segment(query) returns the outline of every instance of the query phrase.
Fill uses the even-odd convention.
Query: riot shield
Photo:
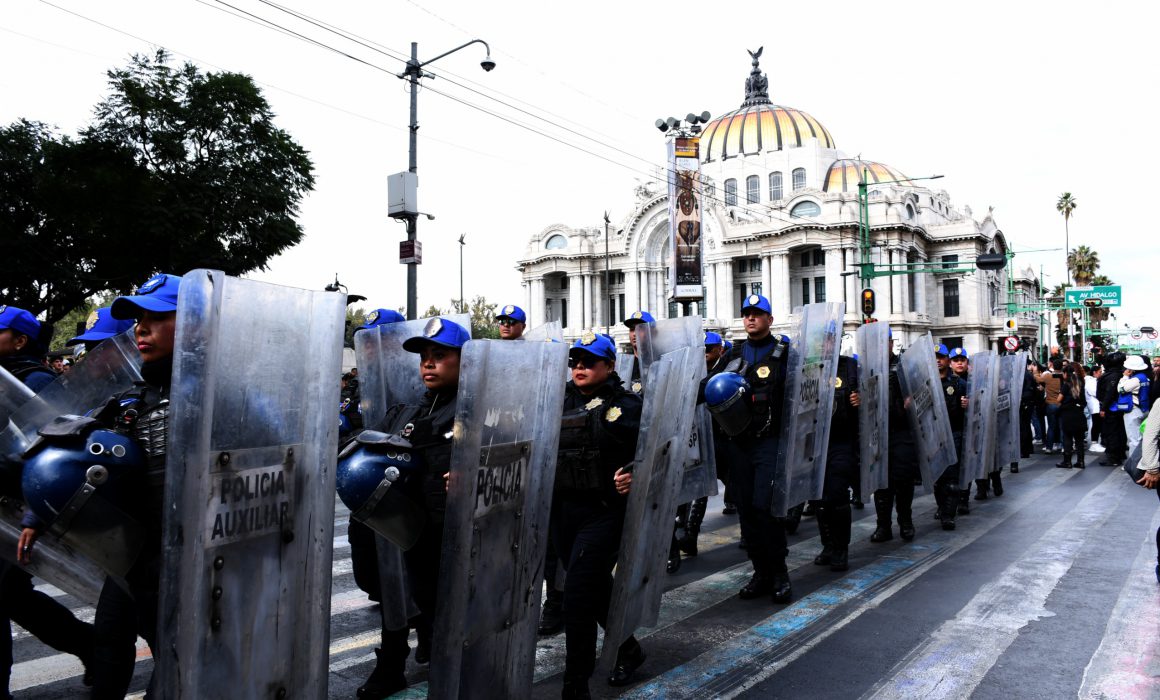
[[[154,683],[161,698],[325,698],[327,683],[338,421],[334,411],[339,401],[345,297],[337,293],[302,290],[227,276],[220,271],[194,270],[183,276],[178,303],[165,489],[158,637]]]
[[[911,345],[900,357],[897,369],[904,400],[916,447],[919,466],[925,491],[931,494],[935,482],[949,466],[957,461],[957,455],[931,339],[928,332]]]
[[[0,368],[0,460],[14,461],[18,459],[25,442],[22,435],[11,420],[11,416],[34,396],[34,392],[5,369]]]
[[[624,384],[627,390],[632,381],[632,374],[636,361],[636,356],[631,353],[617,353],[615,365],[615,372]]]
[[[858,357],[860,405],[858,413],[859,422],[860,474],[861,492],[866,495],[888,487],[889,409],[889,325],[882,323],[870,323],[858,327],[855,336],[855,346]]]
[[[999,384],[996,394],[996,417],[994,462],[990,470],[999,471],[1003,466],[1018,462],[1020,456],[1019,417],[1019,409],[1026,366],[1026,353],[1022,351],[1013,355],[1006,355],[999,357]]]
[[[705,405],[700,405],[695,409],[687,443],[687,452],[681,486],[677,504],[688,503],[696,499],[717,494],[716,468],[712,432],[712,420]],[[682,317],[662,320],[638,326],[637,339],[641,366],[641,374],[647,391],[649,369],[652,363],[666,353],[685,347],[689,348],[691,356],[704,356],[704,335],[700,317]],[[703,360],[694,371],[688,390],[696,394],[701,381],[707,375]]]
[[[89,559],[79,554],[64,542],[60,542],[49,536],[41,536],[29,563],[20,567],[25,571],[51,583],[89,605],[95,606],[106,578],[106,573]],[[0,497],[0,556],[15,564],[15,555],[19,538],[22,530],[21,521],[24,512],[21,504],[7,497]]]
[[[552,341],[563,342],[563,335],[561,322],[557,320],[555,321],[550,321],[528,330],[521,337],[521,339],[531,341]],[[470,331],[470,325],[463,326]]]
[[[653,361],[649,367],[636,453],[633,465],[633,481],[626,508],[625,523],[614,576],[612,594],[605,627],[600,666],[606,673],[615,663],[619,646],[638,628],[656,624],[665,580],[664,572],[673,530],[673,520],[687,452],[688,428],[691,424],[696,395],[687,388],[697,366],[704,367],[703,352],[691,353],[688,348],[679,348]]]
[[[974,479],[984,478],[990,469],[995,450],[996,406],[995,401],[1000,365],[998,358],[992,351],[975,353],[970,359],[968,406],[963,437],[963,454],[959,455],[960,471],[959,488],[967,489]]]
[[[403,350],[402,345],[409,338],[422,335],[429,318],[388,324],[356,332],[353,340],[360,379],[360,409],[365,427],[374,430],[380,429],[390,406],[401,403],[417,404],[426,390],[420,377],[418,355]],[[386,629],[397,630],[406,627],[410,618],[419,612],[411,598],[402,550],[396,545],[376,533],[375,538],[380,585],[381,611]],[[470,315],[456,314],[443,317],[458,324],[470,333]]]
[[[440,590],[433,634],[429,690],[432,698],[523,698],[531,696],[543,572],[565,384],[560,379],[567,364],[568,347],[560,343],[514,343],[498,341],[470,341],[463,347],[439,584]]]
[[[784,517],[789,509],[808,500],[820,499],[823,491],[831,419],[833,412],[834,390],[845,307],[844,303],[820,303],[802,306],[798,317],[796,331],[789,348],[782,419],[777,459],[773,477],[771,511],[774,516]]]
[[[398,403],[416,403],[425,391],[418,369],[418,355],[402,350],[402,343],[409,338],[422,335],[429,318],[386,324],[356,332],[354,336],[354,346],[360,381],[360,409],[365,427],[372,430],[380,428],[389,407]],[[466,314],[454,314],[441,317],[454,322],[470,332],[470,316]]]
[[[92,352],[87,353],[68,373],[61,375],[12,414],[11,421],[15,430],[8,434],[8,440],[15,444],[0,444],[0,452],[23,452],[36,437],[37,431],[59,416],[67,414],[81,415],[104,404],[108,399],[130,388],[141,379],[140,370],[141,361],[132,330],[101,342]]]

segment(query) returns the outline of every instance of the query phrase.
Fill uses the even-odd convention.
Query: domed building
[[[891,325],[897,342],[904,346],[929,330],[936,341],[974,351],[1001,347],[1009,288],[1022,305],[1035,298],[1037,280],[1029,269],[1008,280],[1008,272],[960,271],[985,252],[1006,253],[1009,243],[990,212],[978,221],[968,207],[956,208],[946,192],[925,187],[926,181],[909,181],[900,170],[883,163],[847,156],[820,120],[800,109],[771,103],[758,62],[760,51],[755,52],[742,106],[707,123],[701,132],[703,299],[688,308],[703,317],[705,327],[732,337],[744,337],[739,311],[744,298],[753,292],[768,296],[774,309],[774,332],[789,331],[793,309],[813,301],[845,302],[848,333],[860,323],[858,184],[864,177],[869,186],[868,209],[873,261],[881,265],[925,263],[948,271],[874,278],[871,284],[877,298],[876,318]],[[585,329],[609,327],[620,344],[628,341],[621,321],[638,308],[662,318],[680,315],[685,309],[669,299],[670,230],[668,193],[660,182],[638,185],[631,212],[608,227],[608,286],[605,282],[605,226],[575,227],[555,223],[532,236],[519,263],[530,325],[559,319],[570,339]],[[1035,315],[1018,315],[1019,335],[1034,340],[1038,329]]]

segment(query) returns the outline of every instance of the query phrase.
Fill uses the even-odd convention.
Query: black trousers
[[[377,551],[374,531],[369,527],[351,517],[348,524],[347,538],[351,548],[351,560],[353,577],[357,587],[369,595],[372,600],[378,600],[380,593],[380,583],[378,569]]]
[[[1101,442],[1102,436],[1103,417],[1101,417],[1098,412],[1091,415],[1091,442],[1094,444]]]
[[[738,511],[742,537],[746,540],[748,556],[757,574],[768,577],[787,574],[786,560],[788,549],[785,528],[782,521],[771,514],[770,494],[773,469],[777,452],[777,439],[773,437],[745,437],[727,443],[730,462],[730,484]]]
[[[75,618],[69,609],[33,587],[31,575],[17,566],[5,560],[0,560],[0,619],[3,623],[0,627],[0,660],[3,685],[0,689],[7,694],[13,660],[11,622],[14,621],[47,645],[59,651],[77,656],[87,663],[91,662],[95,640],[94,626]]]
[[[1077,455],[1077,461],[1080,465],[1084,462],[1086,433],[1086,424],[1075,425],[1061,426],[1062,438],[1062,445],[1063,457],[1065,462],[1070,462],[1073,452]]]
[[[564,596],[564,611],[566,646],[565,679],[589,679],[594,672],[596,659],[597,626],[605,627],[613,584],[612,572],[618,556],[625,515],[623,503],[608,504],[599,496],[574,498],[558,495],[553,502],[551,532],[555,539],[555,547],[567,574]],[[630,637],[620,649],[635,648],[636,638]]]
[[[1025,458],[1030,457],[1033,451],[1032,407],[1028,405],[1024,405],[1020,407],[1020,451],[1021,457]]]
[[[1105,414],[1102,428],[1106,450],[1106,457],[1108,461],[1121,463],[1127,458],[1127,437],[1124,424],[1124,413],[1116,411],[1109,411]]]
[[[892,510],[896,510],[900,526],[913,524],[912,507],[915,489],[915,482],[920,473],[915,455],[917,448],[909,432],[891,432],[889,439],[888,487],[875,492],[874,496],[878,526],[890,528],[892,516]]]

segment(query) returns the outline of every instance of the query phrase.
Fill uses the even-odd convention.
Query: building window
[[[613,317],[616,318],[624,318],[627,316],[626,311],[626,298],[625,294],[619,294],[618,297],[619,313]]]
[[[825,256],[824,252],[821,248],[817,248],[812,251],[813,265],[816,266],[823,266],[825,263]]]
[[[803,201],[794,206],[789,214],[793,217],[812,217],[821,214],[820,206],[816,203],[811,201]]]
[[[569,285],[568,276],[560,276],[559,289],[562,290],[567,290]]]
[[[560,308],[560,318],[562,327],[568,327],[568,305],[567,300],[559,300]]]
[[[908,203],[905,208],[905,214],[907,220],[913,220],[915,217],[915,210],[913,206]]]
[[[737,183],[736,179],[727,179],[725,182],[725,206],[736,206],[737,202]]]
[[[816,303],[824,303],[826,300],[826,281],[824,277],[818,277],[814,279],[814,297]]]
[[[751,294],[758,294],[758,295],[762,294],[762,282],[754,282],[750,284]]]
[[[716,191],[715,190],[715,185],[712,181],[707,181],[702,183],[704,196],[707,200],[711,200],[715,198]]]
[[[749,261],[749,272],[761,272],[762,268],[762,263],[760,258],[751,258]]]
[[[772,201],[776,201],[783,198],[783,189],[782,172],[772,172],[769,176],[769,199]]]
[[[963,347],[963,337],[945,337],[940,339],[942,344],[946,345],[949,351],[955,348]]]
[[[549,250],[554,250],[565,249],[567,246],[567,240],[565,236],[559,234],[555,234],[547,239],[545,243],[545,248]]]
[[[810,304],[810,278],[802,278],[802,304],[805,305]]]
[[[923,283],[923,276],[920,274],[913,274],[909,276],[907,288],[907,310],[912,312],[917,311],[917,286]],[[907,252],[907,263],[918,263],[917,256],[914,251]]]
[[[806,251],[801,253],[800,262],[800,267],[811,267],[811,255],[810,251]]]
[[[760,186],[759,177],[756,175],[751,175],[746,179],[747,189],[747,203],[754,204],[759,202],[759,190]]]
[[[947,270],[957,267],[959,256],[956,254],[952,255],[941,255],[942,269]]]
[[[959,316],[959,281],[951,279],[943,282],[944,317],[949,318]]]
[[[793,189],[795,191],[806,188],[806,172],[804,168],[797,168],[792,171]]]

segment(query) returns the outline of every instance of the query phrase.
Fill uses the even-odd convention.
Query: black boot
[[[1012,474],[1019,473],[1019,463],[1017,462],[1012,462],[1010,465],[1010,471]]]
[[[824,566],[828,566],[832,563],[833,551],[833,547],[830,523],[830,509],[822,503],[814,507],[815,516],[816,515],[820,538],[822,546],[822,551],[815,557],[813,561],[815,565]]]
[[[783,521],[786,534],[791,535],[796,534],[799,526],[804,508],[804,504],[799,504],[789,509]]]
[[[679,571],[681,564],[681,554],[675,530],[671,539],[669,554],[666,566],[666,573],[673,574]]]
[[[967,488],[959,491],[959,499],[957,511],[957,515],[967,515],[970,511],[969,507],[970,489],[969,483]]]
[[[870,541],[877,543],[888,541],[892,539],[892,525],[893,493],[888,489],[882,489],[874,492],[873,496],[877,521],[877,527],[870,537]]]
[[[975,500],[987,500],[990,483],[988,479],[975,479],[976,487],[976,491]]]
[[[848,551],[851,537],[852,519],[852,513],[849,505],[834,507],[827,507],[827,515],[830,523],[832,555],[830,565],[831,571],[839,572],[848,570]]]
[[[996,497],[1002,496],[1004,492],[1001,477],[1001,471],[995,471],[990,473],[990,479],[993,491]]]
[[[768,577],[762,574],[755,572],[751,579],[739,592],[738,597],[744,600],[756,599],[769,593],[772,589],[772,580]]]
[[[912,521],[909,514],[904,518],[900,513],[899,518],[900,536],[905,541],[911,541],[914,539],[916,532]]]
[[[390,668],[399,665],[384,658],[383,650],[376,648],[375,653],[377,661],[376,665],[367,681],[356,690],[356,695],[359,700],[381,700],[408,687],[406,680],[401,668]]]
[[[1056,468],[1068,469],[1072,469],[1071,458],[1071,454],[1067,452],[1063,452],[1063,457],[1061,462],[1055,465]]]
[[[954,530],[956,526],[955,521],[956,512],[959,501],[958,489],[953,484],[945,484],[942,488],[943,493],[939,511],[941,525],[944,530]]]
[[[646,660],[646,655],[639,643],[634,637],[631,637],[619,647],[616,663],[608,679],[608,685],[616,687],[624,686],[631,683],[633,674]]]
[[[685,536],[679,540],[679,548],[686,555],[693,557],[698,555],[697,539],[707,509],[707,498],[701,498],[692,503],[685,528]]]
[[[562,695],[562,700],[590,700],[591,696],[588,685],[588,678],[578,677],[571,678],[566,675],[563,680]]]
[[[550,587],[545,600],[538,629],[540,635],[549,636],[557,634],[562,631],[564,626],[563,605],[564,593]]]
[[[783,563],[780,571],[775,572],[773,580],[773,585],[771,595],[773,603],[786,604],[792,601],[792,588],[787,569]]]

